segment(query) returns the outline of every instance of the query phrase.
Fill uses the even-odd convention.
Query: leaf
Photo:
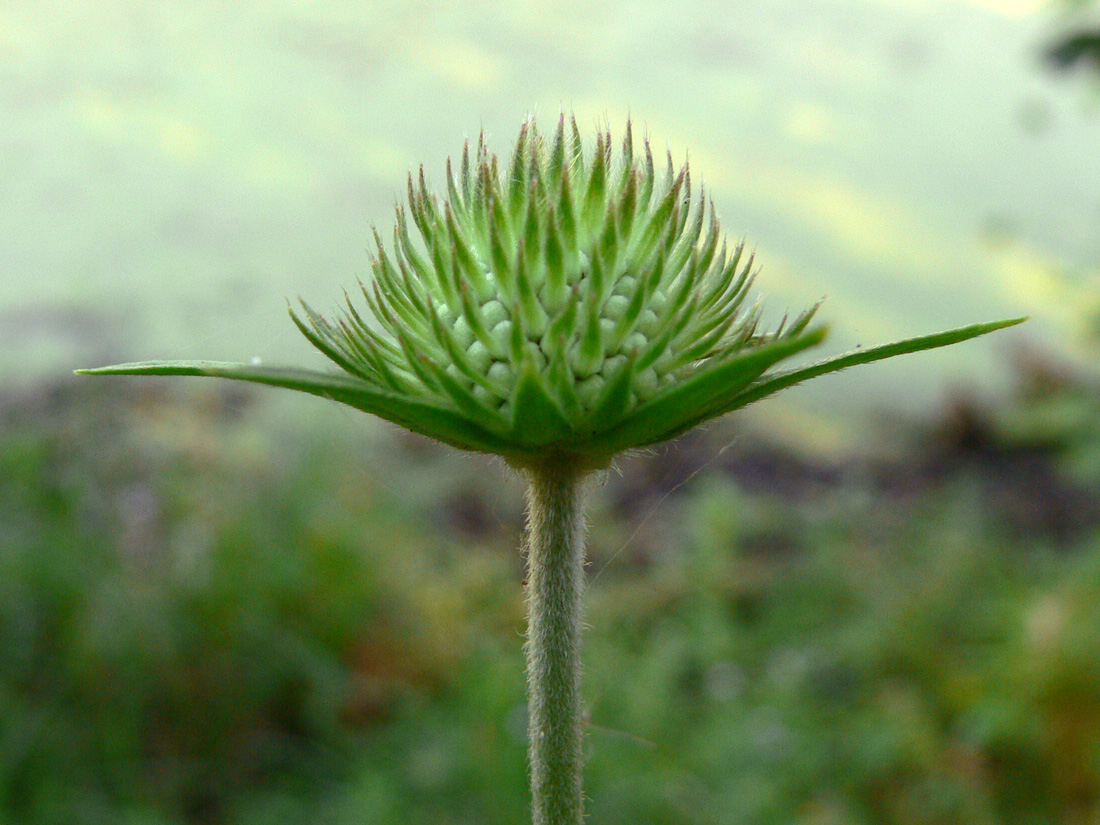
[[[952,330],[904,340],[867,349],[861,349],[829,358],[812,365],[776,374],[752,387],[736,399],[736,403],[722,411],[727,412],[809,379],[855,366],[897,356],[951,345],[1022,323],[1027,320],[1026,316],[1013,319],[970,325]]]
[[[570,436],[574,433],[570,420],[561,409],[532,364],[528,362],[522,370],[513,393],[512,406],[513,421],[512,428],[512,441],[515,446],[536,448]]]
[[[712,409],[716,399],[731,393],[740,392],[772,365],[781,360],[820,343],[826,335],[826,328],[820,327],[805,334],[748,350],[708,368],[660,393],[628,414],[620,425],[608,432],[598,435],[599,448],[611,453],[667,440],[714,416],[705,412]]]
[[[207,361],[148,361],[77,370],[78,375],[149,375],[214,377],[238,380],[295,390],[340,402],[456,447],[480,452],[509,453],[514,445],[484,429],[459,412],[429,401],[394,393],[354,377],[302,369]]]

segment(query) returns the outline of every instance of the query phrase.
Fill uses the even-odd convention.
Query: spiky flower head
[[[729,251],[713,208],[701,192],[694,199],[687,163],[676,171],[669,153],[664,180],[657,174],[648,140],[636,151],[629,123],[617,154],[610,133],[598,132],[593,150],[586,152],[576,122],[562,116],[552,140],[545,140],[532,119],[522,126],[510,164],[504,170],[480,138],[475,150],[467,143],[457,170],[448,162],[446,200],[429,192],[422,167],[418,179],[409,175],[407,208],[398,206],[391,255],[375,232],[374,280],[361,293],[381,329],[374,330],[349,298],[344,317],[333,323],[307,307],[295,320],[309,340],[350,374],[386,392],[462,420],[462,426],[428,433],[461,447],[502,452],[521,461],[553,451],[606,457],[622,449],[666,440],[701,420],[736,406],[737,395],[773,363],[820,340],[821,332],[805,333],[812,309],[787,327],[762,335],[758,329],[759,308],[745,305],[752,279],[752,261],[740,245]]]
[[[771,330],[762,330],[759,305],[746,303],[755,273],[742,245],[727,246],[711,200],[693,192],[687,163],[677,169],[669,152],[663,176],[657,172],[648,139],[637,148],[629,121],[617,152],[609,131],[598,131],[593,147],[586,147],[575,120],[562,115],[552,138],[543,137],[532,118],[521,127],[510,162],[504,167],[480,139],[473,150],[467,142],[457,169],[447,160],[445,198],[430,192],[423,171],[409,176],[407,205],[397,207],[391,248],[374,232],[373,279],[360,287],[367,314],[348,296],[341,316],[331,321],[305,305],[291,316],[307,338],[344,371],[342,375],[234,364],[151,362],[107,368],[96,372],[213,375],[284,386],[339,400],[460,448],[495,453],[518,465],[569,460],[579,466],[603,466],[619,451],[668,440],[703,422],[810,377],[868,361],[960,341],[1012,322],[980,325],[854,353],[799,369],[775,371],[776,364],[823,341],[825,328],[810,325],[816,306]]]

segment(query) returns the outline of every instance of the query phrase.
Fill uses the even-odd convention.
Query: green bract
[[[701,192],[693,198],[687,163],[677,171],[669,154],[664,177],[657,176],[648,140],[636,151],[629,122],[617,158],[609,132],[598,132],[593,149],[586,151],[575,120],[561,117],[552,140],[543,139],[533,119],[522,126],[511,161],[504,170],[479,138],[475,151],[467,143],[458,170],[447,164],[447,198],[429,193],[422,168],[417,180],[409,177],[407,208],[398,206],[391,253],[375,231],[374,281],[361,289],[369,317],[349,299],[341,319],[329,320],[305,305],[294,321],[309,340],[345,372],[339,374],[212,362],[145,362],[87,371],[101,373],[184,374],[219,376],[292,388],[341,401],[462,449],[498,453],[517,465],[567,459],[581,466],[602,466],[619,451],[660,442],[804,379],[858,364],[964,340],[1023,320],[982,324],[844,355],[807,367],[776,371],[776,364],[823,341],[825,329],[810,325],[816,306],[770,331],[760,330],[759,307],[745,304],[754,276],[751,257],[726,246],[712,203]]]

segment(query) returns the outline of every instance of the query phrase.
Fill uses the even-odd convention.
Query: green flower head
[[[801,369],[777,370],[775,365],[823,341],[825,329],[811,324],[816,306],[769,331],[761,328],[759,305],[746,303],[754,275],[752,257],[724,239],[712,201],[693,193],[687,163],[677,170],[669,153],[664,175],[658,175],[648,141],[636,148],[629,121],[617,153],[610,132],[598,131],[593,146],[586,147],[574,119],[562,115],[552,138],[541,135],[533,118],[522,125],[511,160],[505,167],[480,138],[475,150],[467,142],[456,170],[448,160],[445,198],[430,193],[423,172],[409,176],[407,206],[398,206],[390,251],[375,230],[372,281],[360,287],[367,314],[349,297],[340,318],[329,320],[305,305],[291,317],[309,341],[343,370],[342,374],[207,362],[147,362],[107,368],[93,372],[212,375],[283,386],[333,398],[460,448],[499,454],[518,466],[561,459],[592,468],[605,465],[617,452],[668,440],[698,425],[807,378],[860,363],[960,341],[1015,322],[984,324],[841,356]]]

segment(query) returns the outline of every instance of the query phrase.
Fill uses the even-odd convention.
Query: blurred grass
[[[516,823],[527,818],[522,659],[522,490],[500,467],[392,433],[303,431],[292,442],[255,423],[253,394],[190,384],[69,381],[22,391],[0,409],[0,823]],[[935,428],[915,428],[901,448],[877,458],[815,460],[723,426],[647,456],[629,457],[594,488],[585,680],[591,718],[587,791],[593,823],[1086,823],[1100,821],[1100,393],[1084,381],[1035,361],[1023,365],[1022,389],[1012,408],[989,410],[963,404]]]

